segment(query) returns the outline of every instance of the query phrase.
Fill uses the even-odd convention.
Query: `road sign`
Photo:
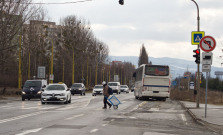
[[[206,36],[202,38],[200,42],[200,46],[202,50],[206,52],[210,52],[210,51],[214,50],[215,46],[216,46],[216,42],[214,38],[210,36]]]
[[[38,73],[37,77],[40,78],[45,78],[45,66],[38,66]]]
[[[191,41],[192,43],[190,44],[195,45],[199,45],[201,39],[204,37],[205,33],[204,31],[196,32],[198,31],[192,31],[192,35],[191,38],[192,36]]]
[[[54,74],[50,74],[49,80],[54,80]]]
[[[211,70],[211,65],[202,65],[202,72],[210,72]]]
[[[202,64],[205,65],[211,65],[212,64],[213,54],[212,52],[202,52]]]

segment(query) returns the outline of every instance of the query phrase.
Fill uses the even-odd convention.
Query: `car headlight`
[[[22,94],[26,94],[26,92],[22,91]]]
[[[47,96],[47,93],[42,93],[42,96]]]
[[[42,92],[43,91],[38,91],[37,95],[38,94],[41,94]]]
[[[65,93],[61,93],[60,96],[65,96]]]

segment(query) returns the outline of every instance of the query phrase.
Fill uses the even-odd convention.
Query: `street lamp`
[[[200,93],[200,70],[199,65],[200,65],[198,62],[197,67],[197,84],[196,82],[197,86],[197,89],[198,93],[197,94],[197,98],[196,107],[199,108]],[[198,5],[195,0],[190,0],[192,1],[196,4],[197,10],[197,30],[199,33],[200,29],[200,20],[199,13],[199,9]],[[199,49],[199,44],[197,48]]]

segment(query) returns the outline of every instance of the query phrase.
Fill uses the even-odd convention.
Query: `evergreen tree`
[[[148,55],[144,46],[144,45],[143,43],[141,50],[140,48],[140,53],[138,62],[138,66],[142,65],[143,64],[149,64],[149,62]]]

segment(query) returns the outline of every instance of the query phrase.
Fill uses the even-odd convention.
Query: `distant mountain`
[[[189,71],[192,73],[195,73],[197,70],[197,66],[194,61],[190,61],[182,59],[172,58],[165,57],[159,58],[149,57],[149,61],[151,61],[153,65],[166,65],[170,66],[171,72],[173,76],[173,78],[175,78],[179,76],[183,76],[184,72],[188,70]],[[138,67],[138,57],[136,56],[109,56],[110,60],[113,61],[131,62],[133,64],[137,67]],[[223,71],[223,69],[221,68],[212,66],[211,69],[211,77],[215,78],[216,76],[214,75],[215,71]],[[202,64],[200,66],[200,71],[203,69],[201,69]]]

